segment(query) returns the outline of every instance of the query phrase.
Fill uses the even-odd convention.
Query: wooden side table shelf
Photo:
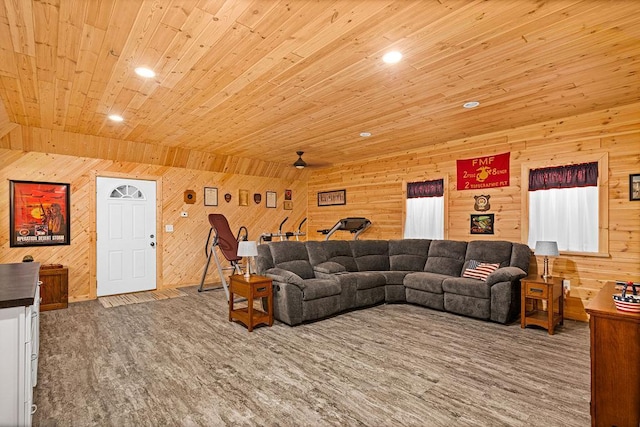
[[[555,326],[563,324],[564,310],[564,300],[562,284],[562,278],[556,277],[550,277],[545,279],[537,275],[532,275],[521,280],[521,328],[525,328],[528,325],[536,325],[547,329],[549,334],[553,336]],[[544,300],[548,308],[544,311],[540,306]],[[527,312],[527,303],[531,303],[533,309]]]
[[[41,265],[39,273],[41,283],[41,298],[40,311],[44,311],[58,309],[67,308],[68,304],[68,268],[58,265]]]
[[[238,320],[248,327],[250,333],[257,324],[266,324],[271,327],[273,323],[273,305],[272,280],[266,277],[255,275],[251,275],[248,280],[242,275],[233,275],[230,277],[229,292],[229,321]],[[260,298],[267,298],[267,312],[254,308],[254,300]],[[238,295],[247,299],[247,306],[240,308],[234,308],[234,295]]]

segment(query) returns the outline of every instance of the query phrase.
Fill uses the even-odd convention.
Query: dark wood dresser
[[[40,311],[44,311],[58,309],[67,308],[68,304],[68,268],[62,266],[42,265],[39,274],[41,282],[41,300]]]
[[[591,355],[591,412],[592,426],[638,427],[640,423],[640,314],[618,311],[614,305],[612,294],[621,292],[615,289],[615,283],[609,282],[603,288],[589,304],[586,310],[590,317]]]

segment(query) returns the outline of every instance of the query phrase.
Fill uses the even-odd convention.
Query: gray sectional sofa
[[[520,310],[520,279],[527,275],[531,253],[528,245],[503,241],[470,241],[405,239],[399,240],[311,241],[306,242],[292,241],[269,242],[258,246],[257,272],[273,279],[274,291],[274,318],[291,326],[316,320],[350,310],[382,303],[410,303],[481,319],[502,323],[514,321]],[[463,277],[465,270],[474,266],[474,262],[490,263],[499,268],[489,274],[486,280]]]

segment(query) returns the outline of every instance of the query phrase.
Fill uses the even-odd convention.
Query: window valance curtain
[[[557,188],[571,188],[597,186],[598,174],[598,162],[587,163],[535,169],[531,169],[529,173],[529,191],[545,190]]]
[[[443,197],[444,193],[444,186],[443,179],[428,181],[407,183],[407,198],[409,199],[413,198],[436,197]]]

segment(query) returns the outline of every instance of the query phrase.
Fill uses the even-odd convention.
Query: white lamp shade
[[[257,250],[257,246],[256,241],[240,241],[238,247],[237,255],[241,257],[252,257],[258,255]]]
[[[553,241],[537,241],[535,247],[534,254],[538,256],[546,256],[555,257],[559,256],[558,245],[557,247],[557,242]]]

